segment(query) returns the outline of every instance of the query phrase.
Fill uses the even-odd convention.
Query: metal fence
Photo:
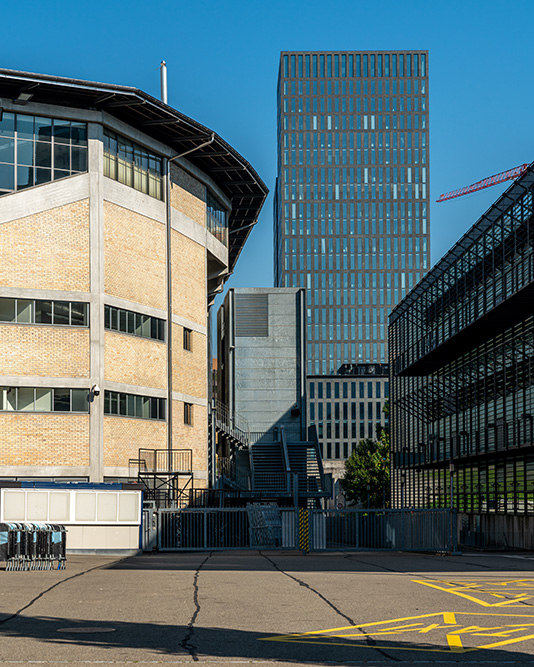
[[[453,552],[457,549],[456,539],[457,531],[455,511],[443,509],[429,510],[310,510],[255,504],[251,504],[244,508],[208,508],[164,509],[145,511],[144,549],[149,550],[155,548],[164,551],[253,549],[301,549],[305,551],[354,551],[375,550]]]

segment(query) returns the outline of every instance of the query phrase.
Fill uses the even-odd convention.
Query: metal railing
[[[248,447],[250,440],[250,431],[248,421],[237,413],[232,413],[225,405],[218,401],[214,401],[215,416],[217,429],[221,430],[243,445]]]
[[[296,508],[282,508],[272,505],[250,504],[245,508],[193,508],[178,510],[157,510],[157,548],[169,551],[251,549],[294,549],[299,548],[311,551],[358,551],[377,550],[451,552],[457,551],[457,536],[456,514],[454,510],[300,510]]]
[[[250,471],[237,464],[234,459],[227,457],[217,457],[217,476],[224,477],[232,482],[241,489],[246,490],[250,490]]]
[[[138,462],[139,470],[139,474],[146,473],[174,473],[178,472],[191,473],[192,469],[192,449],[175,449],[171,450],[165,449],[139,449]]]

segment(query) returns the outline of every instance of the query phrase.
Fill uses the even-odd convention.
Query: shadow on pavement
[[[9,657],[1,655],[14,649],[10,639],[38,639],[38,644],[24,644],[24,650],[40,651],[39,644],[54,645],[54,654],[60,663],[67,655],[73,662],[82,658],[84,648],[118,649],[122,655],[129,650],[151,653],[155,656],[189,656],[194,660],[206,657],[292,662],[320,665],[353,661],[368,662],[435,662],[468,663],[491,664],[532,662],[532,653],[521,652],[515,644],[505,651],[499,648],[475,650],[463,653],[448,650],[446,645],[432,644],[427,634],[411,644],[411,650],[402,650],[398,648],[402,641],[366,639],[354,641],[349,638],[336,639],[318,636],[298,639],[306,643],[282,641],[260,641],[274,635],[213,627],[209,628],[112,621],[83,621],[66,618],[19,616],[6,621],[6,615],[0,615],[0,660]],[[532,639],[522,645],[526,651],[532,648]],[[147,657],[137,653],[140,663]],[[105,656],[113,655],[108,650]]]

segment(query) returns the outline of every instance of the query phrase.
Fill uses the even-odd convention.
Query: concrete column
[[[103,197],[103,126],[89,122],[88,127],[88,160],[90,205],[89,209],[90,223],[90,283],[92,299],[90,314],[90,363],[91,385],[98,384],[101,390],[100,396],[94,396],[90,408],[90,482],[99,482],[103,481],[103,452],[104,430],[103,412],[104,392],[104,220]]]

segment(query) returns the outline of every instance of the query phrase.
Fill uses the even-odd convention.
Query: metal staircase
[[[157,507],[182,507],[188,505],[193,487],[192,456],[192,450],[188,449],[173,450],[139,449],[138,458],[129,460],[129,473],[131,478],[137,476],[138,481],[144,485],[144,500],[154,502]]]
[[[250,449],[252,484],[253,491],[265,492],[290,493],[290,480],[288,476],[290,472],[288,469],[283,449],[283,444],[280,440],[279,442],[257,442]]]

